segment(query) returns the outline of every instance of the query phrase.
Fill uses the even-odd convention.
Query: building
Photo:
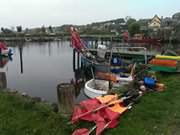
[[[156,29],[161,27],[161,20],[156,14],[149,23],[148,26],[149,28]]]

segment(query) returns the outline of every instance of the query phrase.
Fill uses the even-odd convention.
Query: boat
[[[178,71],[176,67],[160,66],[156,65],[150,65],[150,69],[153,71],[157,71],[166,72],[177,72]]]
[[[7,46],[4,42],[0,42],[0,54],[3,56],[8,56],[12,55],[12,50],[7,47]]]
[[[159,45],[161,41],[162,40],[154,38],[148,37],[143,36],[145,35],[140,34],[136,34],[132,37],[130,39],[129,34],[128,32],[124,32],[123,35],[124,42],[131,43],[139,43],[150,44]]]
[[[88,96],[90,98],[94,98],[100,96],[106,95],[108,93],[109,87],[109,81],[96,79],[92,79],[88,81],[85,83],[85,85],[84,92],[86,96]]]
[[[179,64],[180,56],[174,56],[160,55],[156,55],[154,59],[152,59],[149,63],[150,69],[154,71],[168,72],[179,73],[180,71],[180,66]]]
[[[156,55],[155,58],[161,59],[165,59],[176,60],[180,60],[180,56],[175,56],[161,55]]]
[[[160,59],[154,58],[156,59],[153,59],[149,62],[151,65],[164,66],[172,67],[176,67],[178,62],[176,61],[178,60],[172,60],[164,59]]]

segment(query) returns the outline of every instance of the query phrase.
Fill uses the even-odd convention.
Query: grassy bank
[[[64,118],[58,114],[54,113],[50,105],[42,103],[36,103],[31,100],[31,99],[23,97],[19,95],[10,93],[2,92],[0,92],[0,135],[67,135],[71,133],[71,127],[68,126],[64,123],[67,123],[67,119]]]
[[[120,124],[119,124],[118,128],[110,130],[105,133],[106,135],[110,134],[115,135],[123,134],[124,135],[180,135],[180,75],[161,75],[157,78],[161,78],[161,82],[165,83],[167,87],[165,91],[163,92],[158,92],[148,93],[147,95],[143,96],[140,102],[141,103],[136,104],[133,109],[123,115],[120,120]]]
[[[106,130],[104,134],[107,135],[161,135],[180,135],[180,75],[165,75],[160,77],[162,82],[166,84],[167,88],[165,92],[159,92],[149,93],[143,97],[140,102],[133,107],[130,111],[126,113],[121,117],[119,126],[117,128],[113,129]],[[58,114],[54,113],[49,105],[41,103],[35,103],[30,99],[25,98],[21,96],[4,92],[0,92],[0,135],[70,135],[73,130],[72,126],[67,124],[68,119],[64,118]]]

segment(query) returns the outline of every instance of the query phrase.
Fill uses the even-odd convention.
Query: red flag
[[[70,28],[71,34],[71,43],[73,47],[74,48],[78,50],[78,51],[82,51],[83,48],[84,50],[85,46],[83,42],[82,42],[79,35],[77,31],[74,27],[72,27]]]
[[[102,104],[100,104],[100,102],[96,99],[87,99],[89,100],[85,100],[80,103],[79,106],[75,106],[74,109],[72,117],[71,122],[74,123],[80,119],[90,121],[94,121],[94,117],[93,119],[92,115],[91,111],[92,112],[97,108],[102,106]],[[83,116],[83,114],[85,114],[86,112],[86,115]]]
[[[84,107],[87,111],[93,110],[97,108],[98,106],[99,108],[101,104],[100,103],[96,98],[92,98],[94,99],[83,100],[85,101],[80,102],[80,106]]]
[[[100,135],[106,128],[115,128],[118,124],[118,120],[121,114],[125,112],[127,109],[127,107],[124,107],[121,103],[123,102],[120,100],[115,99],[117,100],[108,103],[108,105],[102,104],[101,103],[98,99],[94,98],[95,99],[89,99],[81,102],[80,105],[80,106],[75,107],[72,119],[72,122],[74,122],[78,120],[79,119],[89,121],[91,122],[92,121],[96,123],[96,135]],[[78,133],[77,135],[79,135]],[[84,135],[83,133],[82,135]]]
[[[89,135],[89,130],[86,128],[80,128],[82,129],[78,129],[74,131],[72,135]]]

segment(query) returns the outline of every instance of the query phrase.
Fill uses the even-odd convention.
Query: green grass
[[[168,75],[170,76],[164,75],[165,76],[159,75],[158,79],[159,78],[161,78],[161,82],[165,83],[167,88],[164,92],[155,92],[149,93],[142,97],[141,101],[137,104],[128,112],[123,115],[120,119],[120,123],[118,127],[114,129],[107,130],[104,135],[110,135],[108,134],[117,135],[121,135],[119,134],[128,135],[180,135],[180,75]]]
[[[165,83],[167,88],[164,92],[155,92],[149,93],[142,97],[141,101],[137,104],[135,104],[133,108],[121,116],[118,127],[113,129],[109,129],[104,132],[104,135],[166,135],[180,135],[180,75],[159,75],[158,78],[160,78],[161,82]],[[12,94],[5,92],[0,92],[0,135],[70,135],[76,126],[69,125],[67,124],[69,119],[61,116],[61,115],[53,112],[51,107],[47,104],[41,103],[33,103],[31,99],[22,97],[22,96],[16,94]],[[77,125],[82,127],[87,126],[92,127],[92,125],[81,123]]]
[[[68,126],[67,123],[67,119],[53,112],[51,107],[47,104],[39,103],[33,103],[31,99],[24,98],[18,95],[11,94],[3,92],[0,92],[0,135],[66,135],[71,134],[72,130],[72,126]]]

